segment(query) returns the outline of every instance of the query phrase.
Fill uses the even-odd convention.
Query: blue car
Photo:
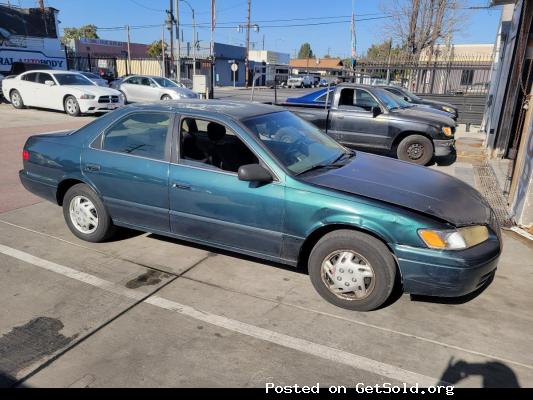
[[[306,269],[317,292],[327,301],[350,310],[366,311],[378,308],[386,302],[397,283],[408,293],[450,297],[471,293],[489,283],[495,273],[501,249],[500,229],[493,211],[481,195],[469,185],[442,173],[404,162],[347,149],[294,114],[278,107],[236,102],[192,100],[126,107],[98,119],[78,131],[30,137],[24,147],[21,181],[28,190],[62,207],[65,220],[73,234],[86,241],[101,242],[110,238],[119,226],[172,237]]]
[[[288,98],[286,103],[293,105],[298,105],[315,106],[319,107],[320,106],[324,107],[328,101],[330,105],[334,94],[335,88],[325,88],[305,95],[297,98]],[[328,91],[329,92],[329,101],[328,99]]]

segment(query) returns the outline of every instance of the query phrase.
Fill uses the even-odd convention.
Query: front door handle
[[[92,164],[87,164],[85,167],[85,171],[90,172],[97,172],[101,170],[101,166],[100,165]]]
[[[185,190],[189,191],[193,189],[190,186],[178,183],[173,183],[172,187],[175,189],[180,190]]]

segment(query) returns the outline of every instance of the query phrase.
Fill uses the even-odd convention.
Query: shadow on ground
[[[470,377],[482,377],[482,388],[521,388],[516,375],[512,369],[506,365],[500,362],[471,363],[461,360],[455,362],[452,358],[442,376],[439,384],[444,385],[457,385],[462,381]]]

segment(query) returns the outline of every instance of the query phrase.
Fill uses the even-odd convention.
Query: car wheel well
[[[330,233],[339,230],[351,230],[367,234],[382,242],[389,250],[394,255],[393,251],[385,240],[374,232],[349,225],[341,224],[334,224],[330,225],[327,225],[317,229],[308,236],[301,247],[298,259],[298,268],[305,271],[307,270],[308,260],[312,250],[321,238]]]
[[[430,140],[433,145],[433,139],[428,135],[426,133],[414,131],[406,131],[401,133],[394,139],[394,141],[392,147],[393,150],[397,148],[402,141],[406,138],[410,136],[416,135],[423,136]]]
[[[57,204],[62,207],[64,197],[69,189],[74,186],[78,184],[85,184],[85,182],[75,179],[66,179],[59,184],[57,189],[56,196]]]
[[[75,99],[75,96],[70,94],[66,94],[63,98],[63,105],[64,105],[67,98],[70,97],[74,97]]]

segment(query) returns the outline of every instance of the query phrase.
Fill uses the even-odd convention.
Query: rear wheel
[[[434,147],[432,141],[426,137],[421,135],[410,135],[401,141],[397,148],[397,155],[398,159],[421,165],[426,165],[433,159],[434,151]]]
[[[378,308],[386,302],[393,290],[396,276],[396,263],[390,251],[383,243],[371,236],[360,232],[347,230],[338,230],[325,235],[314,247],[309,258],[309,273],[312,284],[320,295],[329,302],[339,307],[356,311],[370,311]]]
[[[18,91],[19,90],[13,90],[10,96],[11,96],[10,100],[13,107],[17,109],[24,109],[25,107],[24,103],[20,94]]]
[[[66,96],[64,103],[64,107],[65,111],[69,116],[76,117],[80,115],[80,108],[78,103],[75,97],[73,96],[68,96],[67,98]]]
[[[72,233],[82,240],[96,243],[104,241],[110,238],[114,233],[116,229],[112,222],[110,217],[101,200],[91,188],[84,184],[78,184],[68,190],[63,200],[63,213],[67,224]]]

